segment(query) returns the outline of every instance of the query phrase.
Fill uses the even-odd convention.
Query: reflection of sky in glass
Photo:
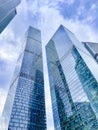
[[[97,62],[98,62],[98,43],[88,42],[82,42],[86,49],[87,49]]]
[[[97,52],[98,54],[98,43],[88,42],[82,42],[88,46],[89,49],[90,47],[91,52],[95,55]]]
[[[55,35],[54,35],[52,39],[57,46],[55,46],[57,50],[59,58],[61,62],[64,72],[64,73],[66,77],[66,79],[70,87],[70,91],[73,93],[71,93],[73,96],[74,101],[79,101],[77,102],[84,101],[88,101],[87,97],[84,92],[83,88],[80,81],[79,80],[77,73],[76,75],[75,66],[75,62],[74,58],[73,58],[71,53],[72,49],[72,45],[74,44],[80,53],[81,55],[82,53],[84,57],[83,57],[84,59],[89,57],[89,60],[86,60],[87,65],[91,64],[93,62],[96,66],[96,64],[92,57],[87,51],[81,43],[76,39],[75,38],[73,33],[72,33],[67,29],[63,26],[60,26],[59,31],[58,29]],[[75,91],[78,92],[78,91],[81,92],[76,94],[78,94],[78,96],[73,94],[74,93],[73,90],[77,90]],[[92,67],[94,66],[90,66],[94,74],[96,75],[97,73],[95,74]],[[53,46],[52,44],[51,42],[51,46]],[[90,63],[89,61],[90,59]],[[71,79],[71,83],[70,81]],[[49,44],[50,46],[50,43]],[[52,58],[52,55],[51,56]],[[74,86],[74,89],[73,88]]]
[[[90,99],[96,95],[96,90],[92,85],[91,87],[90,84],[94,85],[93,82],[93,74],[97,79],[97,74],[94,74],[94,70],[90,64],[92,61],[97,67],[97,65],[93,58],[92,57],[82,44],[75,37],[73,33],[72,33],[67,29],[61,25],[46,46],[47,61],[48,65],[50,82],[50,87],[52,99],[52,101],[54,120],[56,119],[59,114],[60,124],[59,129],[64,127],[63,126],[65,125],[61,125],[64,123],[63,117],[69,117],[69,122],[73,122],[70,119],[71,117],[75,122],[75,120],[74,116],[78,116],[77,117],[79,128],[86,127],[84,128],[92,129],[95,122],[91,122],[91,127],[90,124],[90,120],[94,120],[96,123],[96,117],[94,112],[96,111],[96,106],[95,108],[93,103],[92,105],[92,99]],[[83,122],[81,123],[85,123],[82,113],[84,113],[85,119],[87,122],[87,124],[82,126],[80,125],[79,116]],[[89,69],[91,70],[92,74],[90,74],[90,78],[86,76],[88,84],[87,84],[83,75],[87,74],[89,77]],[[86,110],[90,111],[89,112],[89,115],[86,115]],[[75,123],[73,127],[77,129],[77,125]],[[57,130],[57,125],[54,121],[55,127]],[[86,61],[85,67],[83,69],[83,65]],[[93,114],[93,118],[89,116]],[[86,60],[87,57],[89,57],[87,62]],[[97,84],[96,80],[95,82],[95,86]],[[82,76],[81,77],[82,70],[83,72]],[[89,85],[91,88],[89,91]],[[54,88],[54,94],[52,91]],[[54,107],[54,104],[58,106]],[[55,115],[56,111],[58,114]],[[92,79],[92,80],[90,83],[90,79]],[[80,115],[77,114],[81,113],[80,114]],[[80,71],[79,69],[80,66]]]
[[[63,57],[69,49],[70,48],[72,47],[71,43],[74,44],[74,45],[78,50],[82,57],[85,62],[90,70],[91,70],[92,73],[95,77],[98,82],[98,66],[97,64],[90,54],[82,44],[75,38],[74,34],[67,29],[63,26],[60,26],[59,31],[59,32],[57,31],[55,36],[54,34],[53,40],[55,43],[55,40],[58,45],[57,47],[56,45],[56,48],[59,54],[59,56],[60,60],[62,56]],[[60,35],[59,37],[56,35]],[[61,40],[62,38],[62,42]]]
[[[0,113],[2,110],[2,108],[5,101],[6,94],[8,90],[11,78],[12,78],[13,71],[16,61],[18,52],[17,51],[20,47],[19,43],[17,43],[17,41],[24,33],[28,26],[28,25],[32,25],[38,28],[41,28],[42,34],[43,39],[41,40],[46,39],[43,41],[43,45],[45,45],[55,31],[61,23],[65,25],[67,27],[73,32],[74,32],[80,41],[93,41],[98,42],[98,12],[97,14],[98,6],[98,1],[86,0],[87,1],[75,0],[44,0],[46,1],[40,0],[22,0],[20,5],[17,11],[17,15],[15,17],[10,23],[5,30],[5,32],[0,35],[0,43],[2,43],[2,45],[0,48],[0,61],[1,59],[0,66],[0,94],[0,101],[1,99],[0,106]],[[54,128],[52,127],[51,129],[51,116],[50,111],[51,111],[49,106],[50,100],[48,83],[47,72],[46,63],[45,65],[46,60],[44,61],[45,69],[45,76],[46,86],[45,88],[47,89],[46,94],[47,110],[47,117],[48,129],[50,130]],[[43,47],[43,54],[45,60],[45,55],[44,46]],[[1,69],[2,63],[5,63],[3,67],[5,69]],[[7,0],[1,0],[0,2],[4,2]]]
[[[83,59],[90,70],[98,82],[98,65],[92,57],[91,55],[85,48],[74,36],[71,32],[67,31],[69,36],[73,42],[74,46],[76,47],[80,54]],[[65,29],[65,31],[66,31],[66,30]],[[95,70],[95,68],[96,68],[96,69]]]
[[[62,62],[61,64],[62,64],[63,69],[66,79],[67,82],[71,93],[72,98],[74,102],[79,102],[88,101],[88,99],[83,89],[83,87],[80,81],[76,72],[75,67],[76,63],[72,55],[73,54],[69,54]]]
[[[42,130],[46,129],[46,122],[45,107],[44,88],[43,71],[42,56],[41,41],[39,41],[41,38],[40,31],[32,27],[29,27],[27,35],[27,37],[25,37],[26,41],[24,49],[22,53],[23,53],[21,56],[21,52],[16,66],[16,67],[13,80],[9,90],[8,95],[3,112],[2,117],[3,115],[3,118],[7,119],[7,124],[8,129],[38,129]],[[34,36],[33,38],[33,34],[35,34]],[[39,37],[38,39],[36,38]]]
[[[18,4],[19,4],[21,0],[13,0],[15,1],[11,0],[4,0],[6,1],[1,0],[0,3],[0,34],[10,22],[16,14],[16,8]]]

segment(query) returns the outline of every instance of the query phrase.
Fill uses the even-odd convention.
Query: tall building
[[[82,42],[87,50],[88,50],[95,60],[98,62],[98,43],[88,42]]]
[[[46,46],[46,50],[47,62],[49,77],[51,95],[53,112],[55,130],[97,130],[98,128],[98,121],[97,123],[98,117],[98,65],[91,55],[83,45],[83,44],[79,42],[73,33],[63,26],[61,25],[59,28],[50,40]]]
[[[24,40],[19,58],[18,57],[17,63],[12,81],[9,90],[5,105],[2,116],[4,120],[5,117],[5,122],[7,129],[5,130],[45,130],[46,128],[46,121],[45,106],[44,87],[43,71],[42,56],[41,34],[40,31],[30,26],[27,32],[26,32]]]
[[[16,7],[20,2],[22,0],[0,0],[0,34],[4,29],[6,27],[16,14],[17,12],[16,11]]]

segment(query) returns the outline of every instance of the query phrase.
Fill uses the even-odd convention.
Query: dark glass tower
[[[6,27],[16,14],[17,12],[16,11],[16,7],[20,2],[22,0],[0,0],[0,34],[4,29]]]
[[[46,120],[45,107],[44,88],[43,70],[42,57],[42,50],[41,39],[41,35],[40,31],[32,27],[29,27],[29,28],[25,35],[23,44],[20,55],[17,61],[17,65],[16,66],[14,75],[8,94],[5,105],[4,110],[2,116],[5,117],[5,123],[7,124],[8,130],[45,130],[46,128]]]
[[[54,120],[55,130],[94,130],[98,129],[98,121],[97,123],[98,117],[98,65],[83,45],[83,44],[78,41],[73,33],[61,25],[59,28],[50,40],[46,46],[47,65],[48,67],[49,77],[50,87],[52,102],[53,114]]]

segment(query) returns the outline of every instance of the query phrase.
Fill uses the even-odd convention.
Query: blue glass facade
[[[82,42],[87,50],[88,50],[95,60],[98,62],[98,43],[86,42]]]
[[[71,32],[63,26],[61,25],[57,31],[50,40],[46,46],[46,51],[47,61],[49,76],[50,87],[52,102],[53,114],[54,120],[55,130],[94,130],[98,129],[98,118],[97,113],[98,115],[98,110],[97,106],[98,104],[97,100],[98,84],[98,74],[97,76],[98,70],[98,65],[89,53],[82,44],[76,38],[72,32]],[[96,67],[96,71],[97,73],[96,74],[92,65],[91,67],[91,63],[93,63],[94,67]]]
[[[16,7],[20,2],[22,0],[0,0],[0,34],[4,29],[6,27],[16,14]]]
[[[24,43],[22,47],[20,55],[18,59],[15,71],[13,78],[12,83],[10,87],[7,99],[5,105],[3,113],[3,117],[7,118],[8,128],[8,130],[45,130],[46,128],[46,121],[45,106],[44,87],[43,70],[42,59],[41,36],[40,31],[31,27],[29,27],[29,28],[25,35]]]
[[[73,51],[75,56],[76,64],[75,68],[79,77],[80,80],[83,86],[84,90],[85,91],[87,95],[89,100],[90,100],[91,105],[96,114],[96,115],[98,119],[98,84],[96,80],[90,71],[81,57],[76,49],[74,47],[74,51]]]

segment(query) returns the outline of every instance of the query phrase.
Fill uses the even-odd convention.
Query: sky
[[[49,86],[46,61],[45,46],[49,40],[55,32],[60,25],[61,24],[62,24],[71,31],[73,32],[80,42],[81,41],[98,42],[98,14],[97,16],[98,10],[98,0],[22,0],[21,4],[18,6],[17,10],[17,14],[14,18],[6,28],[0,35],[0,115],[1,115],[10,84],[12,78],[16,63],[22,43],[22,39],[26,30],[28,29],[29,25],[30,25],[41,30],[42,39],[43,53],[43,60],[44,66],[45,90],[46,103],[47,123],[47,130],[53,130],[53,118],[52,116],[50,91]]]

